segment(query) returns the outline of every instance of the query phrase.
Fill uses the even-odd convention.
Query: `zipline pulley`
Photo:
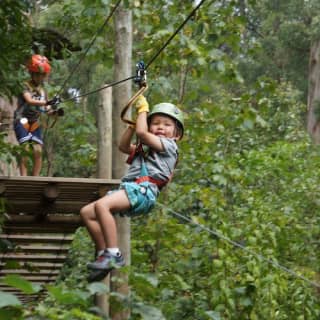
[[[146,85],[147,75],[145,64],[143,61],[139,61],[136,65],[136,74],[134,80],[135,83],[139,85],[140,89],[145,83]]]
[[[125,118],[125,115],[128,110],[132,104],[134,104],[138,97],[147,89],[146,76],[146,72],[145,65],[143,61],[139,61],[136,65],[136,74],[134,78],[134,81],[140,88],[132,97],[128,102],[121,112],[121,120],[126,123],[130,125],[135,125],[135,121],[131,120],[132,119]]]

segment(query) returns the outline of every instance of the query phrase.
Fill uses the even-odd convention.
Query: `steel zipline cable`
[[[146,69],[153,63],[160,54],[169,44],[173,39],[181,30],[185,25],[201,6],[205,1],[206,0],[201,0],[197,6],[191,11],[187,17],[176,30],[169,38],[164,44],[151,59],[146,65]]]
[[[189,14],[176,30],[168,39],[156,53],[150,60],[146,65],[146,69],[153,63],[160,54],[169,44],[173,39],[181,30],[185,25],[201,6],[205,1],[206,0],[201,0],[198,4]],[[119,84],[135,78],[136,76],[134,75],[119,81],[113,82],[107,85],[89,92],[79,95],[76,96],[62,101],[62,103],[70,101],[75,99],[93,94],[105,89]]]
[[[55,95],[59,96],[62,92],[70,79],[82,62],[92,46],[96,40],[97,37],[102,31],[109,22],[109,21],[120,4],[122,0],[118,0],[118,1],[112,9],[102,25],[101,26],[97,31],[89,44],[85,51],[80,58],[77,64],[73,67],[68,76],[60,88],[57,94]]]
[[[71,98],[63,100],[62,103],[66,102],[83,97],[96,93],[105,89],[116,85],[127,81],[132,79],[136,77],[134,76],[130,76],[130,77],[117,81],[111,83],[100,88],[96,89],[92,91],[87,92],[83,94],[81,94]]]
[[[281,270],[289,274],[294,277],[304,281],[310,285],[320,289],[320,284],[313,281],[309,279],[304,276],[299,274],[291,269],[284,266],[273,260],[269,259],[264,256],[253,251],[249,249],[243,245],[223,235],[219,232],[211,229],[201,224],[195,222],[191,219],[185,216],[162,204],[158,203],[156,205],[168,211],[172,215],[178,218],[183,220],[188,223],[197,227],[204,231],[205,231],[217,238],[221,239],[235,247],[239,248],[251,255],[252,255],[261,260],[271,265],[276,268]]]

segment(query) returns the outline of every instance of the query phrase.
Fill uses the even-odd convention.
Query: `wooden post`
[[[100,95],[101,99],[101,103],[99,104],[97,117],[98,129],[98,154],[97,177],[100,178],[112,179],[112,89],[111,87],[101,91]],[[97,306],[107,315],[109,315],[109,302],[108,295],[104,294],[96,295],[95,300]],[[108,287],[110,287],[110,278],[108,275],[102,282]]]
[[[0,97],[0,132],[6,132],[7,134],[5,141],[12,144],[18,144],[15,135],[13,128],[13,114],[17,103],[15,98],[10,102],[4,98]],[[0,175],[18,176],[20,175],[16,161],[14,161],[10,164],[4,162],[0,160]]]
[[[101,102],[98,109],[98,117],[97,121],[98,125],[98,158],[97,177],[100,178],[112,179],[112,89],[111,87],[101,91]]]
[[[132,51],[132,13],[120,6],[115,13],[115,48],[114,71],[114,80],[117,81],[124,79],[132,75],[131,67]],[[121,178],[127,169],[125,162],[126,157],[118,149],[120,137],[126,126],[121,122],[120,115],[122,108],[125,106],[131,95],[131,81],[128,81],[113,88],[113,164],[113,178]],[[127,264],[130,264],[130,222],[129,218],[123,217],[116,217],[116,220],[118,232],[119,246],[125,259]],[[128,276],[120,271],[112,271],[111,280],[111,289],[125,296],[129,296]],[[110,307],[111,319],[118,320],[129,319],[130,315],[129,310],[118,311],[111,303]],[[116,278],[121,279],[118,283],[112,280]]]
[[[319,114],[320,110],[320,64],[320,39],[312,43],[310,51],[309,65],[308,84],[308,107],[307,128],[309,133],[313,139],[315,144],[320,144],[320,118]]]

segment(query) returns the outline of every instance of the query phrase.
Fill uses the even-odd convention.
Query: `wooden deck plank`
[[[0,190],[2,190],[2,197],[6,199],[7,203],[7,213],[40,213],[47,212],[79,214],[81,207],[105,194],[109,190],[117,188],[119,184],[120,180],[110,179],[73,178],[51,177],[24,177],[0,176]],[[53,203],[47,203],[44,196],[45,188],[54,185],[57,190],[57,197]]]
[[[67,256],[63,254],[46,254],[40,255],[30,254],[19,254],[7,253],[2,255],[2,259],[0,259],[4,261],[7,260],[14,260],[18,262],[23,261],[29,262],[33,261],[37,261],[42,262],[40,261],[53,262],[59,261],[63,262],[65,261]]]
[[[32,276],[39,275],[53,275],[57,276],[59,274],[59,270],[54,270],[46,269],[48,270],[41,269],[43,270],[30,271],[26,269],[2,269],[1,271],[0,269],[0,274],[1,276],[10,274],[25,275],[34,275]]]
[[[18,235],[12,234],[0,234],[0,238],[8,240],[14,242],[33,242],[52,243],[54,242],[57,243],[71,242],[73,240],[73,236],[67,235],[26,235],[16,234]]]
[[[32,269],[42,270],[43,269],[54,269],[59,270],[63,265],[63,263],[58,261],[49,262],[45,262],[31,261],[33,262],[27,261],[23,261],[25,262],[18,262],[19,266],[20,264],[21,269],[25,269],[24,268],[29,270]],[[0,261],[0,267],[6,267],[6,262],[4,261]]]
[[[67,254],[69,250],[69,247],[61,246],[53,246],[41,245],[37,244],[39,245],[17,245],[15,248],[14,252],[17,253],[38,253],[36,254],[43,253],[49,253],[47,254],[54,253],[62,253]]]

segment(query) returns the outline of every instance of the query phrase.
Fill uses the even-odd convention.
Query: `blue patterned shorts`
[[[135,216],[141,214],[145,214],[149,213],[154,206],[156,201],[156,197],[150,188],[150,182],[143,182],[139,184],[132,182],[124,182],[120,184],[120,188],[125,190],[129,200],[131,207],[129,211],[122,213],[129,216]]]
[[[28,141],[32,141],[37,143],[41,145],[43,145],[42,134],[41,128],[39,127],[35,130],[31,132],[24,127],[20,122],[21,121],[16,121],[14,124],[14,129],[16,137],[19,143],[20,144],[24,143]]]

